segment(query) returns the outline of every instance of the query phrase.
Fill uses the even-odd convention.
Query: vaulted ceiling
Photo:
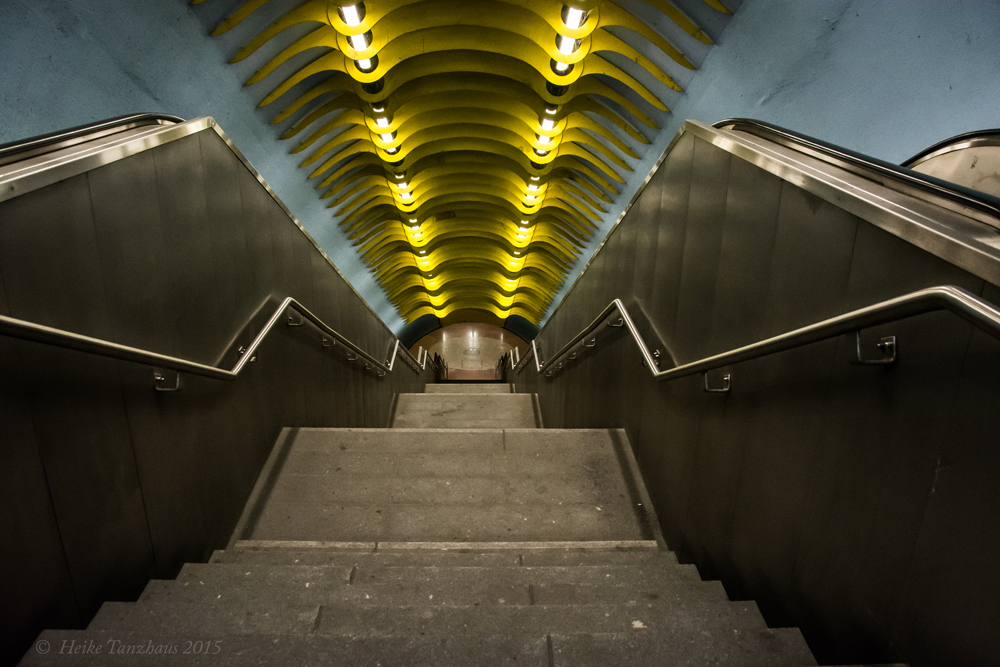
[[[247,82],[271,87],[262,107],[284,98],[271,122],[294,122],[282,138],[291,142],[336,220],[406,322],[430,313],[442,318],[458,310],[480,309],[502,320],[515,314],[537,323],[597,229],[598,220],[622,198],[622,183],[658,126],[642,107],[667,111],[649,78],[677,92],[682,88],[648,55],[653,47],[687,70],[695,67],[663,34],[662,25],[668,21],[702,43],[711,42],[697,25],[667,0],[485,0],[306,0],[258,35],[232,59],[240,62],[275,39],[284,47]],[[218,35],[235,27],[270,0],[250,0],[238,8],[215,30]],[[270,74],[306,51],[316,56],[283,80]],[[289,105],[283,96],[305,81],[311,83]],[[316,29],[289,40],[290,29],[305,24]],[[729,13],[720,0],[702,0],[719,12]],[[649,8],[659,20],[649,21]]]

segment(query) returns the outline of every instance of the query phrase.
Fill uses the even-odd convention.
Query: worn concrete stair
[[[23,665],[134,665],[139,658],[150,664],[211,665],[479,666],[727,665],[776,667],[816,664],[798,629],[769,629],[753,602],[730,602],[719,582],[703,582],[693,566],[680,564],[665,545],[625,433],[617,430],[559,430],[535,428],[531,397],[498,391],[449,393],[429,387],[431,403],[399,397],[393,429],[286,429],[275,446],[227,548],[213,554],[208,564],[186,564],[175,580],[152,580],[136,603],[106,602],[86,630],[43,632],[48,652],[29,651]],[[425,418],[430,406],[432,427],[405,426]]]
[[[511,385],[507,384],[430,384],[425,387],[426,393],[407,393],[398,395],[393,413],[392,428],[449,429],[492,428],[532,428],[541,427],[541,419],[537,409],[537,402],[534,395],[510,393]]]
[[[455,394],[463,393],[478,394],[505,394],[514,393],[512,384],[489,383],[438,383],[425,385],[425,393],[432,393]]]

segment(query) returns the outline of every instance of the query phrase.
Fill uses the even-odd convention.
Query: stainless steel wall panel
[[[218,390],[217,384],[199,378],[185,377],[185,388],[181,393],[151,393],[149,369],[139,366],[121,368],[122,387],[128,414],[139,480],[142,488],[151,542],[155,556],[158,578],[173,578],[185,562],[196,562],[203,559],[215,509],[209,503],[214,499],[209,490],[216,472],[204,464],[202,452],[205,420],[212,417],[202,411],[218,399],[210,389]],[[233,444],[223,441],[222,446]]]
[[[0,545],[0,591],[5,591],[5,597],[18,603],[0,605],[0,656],[12,655],[36,637],[38,627],[58,627],[79,625],[80,617],[34,431],[29,402],[18,379],[22,374],[17,341],[0,338],[0,443],[0,533],[5,536]],[[9,315],[2,278],[0,274],[0,314]]]
[[[854,217],[785,182],[782,186],[766,301],[763,306],[758,335],[764,338],[842,313],[857,223]],[[737,580],[729,548],[743,456],[752,405],[746,401],[710,400],[701,427],[691,501],[686,520],[687,528],[683,550],[686,558],[698,563],[704,575]],[[824,388],[828,382],[836,341],[806,347],[792,355],[778,355],[756,371],[745,365],[734,369],[734,393],[743,396],[759,370],[772,376],[773,386],[763,388],[768,401],[796,401],[795,394],[801,389],[814,395],[818,388],[809,386],[812,377]],[[797,416],[792,419],[805,431],[791,438],[789,446],[796,446],[805,438],[807,442],[814,428],[810,422]],[[788,389],[780,397],[773,394],[787,379]],[[795,370],[803,363],[807,370],[805,376]],[[762,397],[754,396],[753,403],[761,403]],[[813,412],[815,420],[823,418]],[[824,395],[817,400],[825,403]]]
[[[170,278],[165,284],[167,291],[162,303],[173,316],[173,322],[178,334],[174,344],[180,357],[215,363],[224,349],[232,332],[227,330],[222,319],[215,264],[213,260],[204,165],[202,160],[200,138],[192,136],[162,146],[152,153],[156,167],[156,183],[165,253],[163,271]]]
[[[81,613],[87,619],[107,599],[134,599],[156,571],[126,412],[118,378],[119,362],[30,343],[19,343],[25,374],[24,389],[32,407],[32,419],[61,536]]]
[[[769,287],[760,337],[771,337],[842,313],[855,239],[859,223],[857,218],[805,191],[784,182],[782,189],[779,214],[770,273]]]
[[[113,337],[103,281],[87,176],[81,175],[46,188],[0,204],[0,264],[4,275],[9,307],[12,316],[90,336],[107,339]]]
[[[671,168],[676,169],[677,159],[670,165],[661,165],[660,171],[665,172],[659,179],[654,175],[640,195],[638,200],[633,206],[633,223],[626,226],[635,228],[636,240],[636,251],[633,257],[633,288],[632,292],[642,307],[648,310],[654,280],[658,240],[660,229],[668,214],[661,212],[664,181],[671,181],[671,190],[677,186],[676,180],[672,180],[666,173]],[[676,148],[667,159],[668,161],[676,154]]]
[[[242,225],[243,209],[240,181],[242,176],[246,176],[246,170],[221,139],[213,133],[203,132],[197,135],[200,141],[207,199],[212,255],[216,270],[220,314],[224,322],[248,322],[263,300],[260,295],[247,289],[252,282],[252,272]]]
[[[684,247],[678,286],[672,292],[678,296],[674,322],[668,322],[664,331],[673,341],[675,355],[679,363],[704,356],[710,352],[709,341],[721,252],[728,186],[730,155],[700,139],[694,145],[687,221],[685,226]],[[664,298],[669,298],[669,292],[664,292]]]
[[[277,221],[286,217],[277,204],[267,191],[263,189],[252,175],[244,169],[238,178],[241,190],[242,217],[238,221],[244,237],[248,256],[253,258],[249,265],[251,277],[245,286],[248,292],[255,294],[269,294],[276,286],[275,252],[272,240],[272,229]]]
[[[972,327],[945,313],[933,313],[864,332],[871,348],[880,335],[897,334],[899,361],[888,371],[875,367],[855,367],[845,363],[855,352],[853,339],[841,339],[820,448],[839,447],[843,455],[832,461],[821,459],[811,478],[814,491],[808,509],[796,573],[796,608],[808,598],[810,610],[817,614],[816,627],[834,635],[841,657],[867,653],[869,639],[891,631],[908,578],[907,566],[931,486],[941,443],[950,437],[943,429]],[[981,280],[872,226],[862,225],[858,231],[844,309],[882,300],[885,294],[905,292],[932,284],[952,283],[978,293],[982,288]],[[838,559],[857,558],[865,567],[836,573],[818,570],[833,554]]]
[[[171,355],[178,354],[176,325],[163,305],[169,281],[153,153],[146,152],[135,156],[131,160],[115,162],[88,173],[99,261],[112,325],[112,340],[131,346],[143,347]]]
[[[729,180],[718,265],[718,275],[714,279],[715,289],[713,302],[709,351],[723,351],[759,340],[771,269],[782,181],[738,158],[731,161],[729,169]]]
[[[668,353],[673,361],[678,363],[678,351],[673,348],[672,336],[676,321],[681,272],[683,268],[683,262],[694,154],[695,139],[692,135],[681,138],[650,182],[661,183],[661,200],[655,224],[658,230],[653,261],[650,265],[654,271],[644,279],[649,282],[649,288],[636,294],[653,325],[670,343]],[[642,284],[644,280],[637,280],[637,284]]]
[[[983,332],[973,331],[946,426],[947,437],[942,441],[925,512],[918,533],[912,560],[908,564],[910,575],[892,637],[914,664],[975,664],[996,653],[995,628],[1000,627],[1000,614],[996,602],[1000,597],[1000,581],[996,576],[996,565],[1000,558],[1000,514],[995,509],[1000,503],[1000,448],[996,447],[1000,424],[1000,413],[995,406],[996,369],[1000,366],[1000,344]],[[1000,303],[1000,288],[987,284],[982,296],[993,303]]]
[[[643,382],[648,388],[643,397],[642,418],[640,428],[644,440],[636,445],[636,456],[650,484],[649,491],[657,511],[666,544],[673,550],[679,550],[684,541],[685,519],[690,497],[692,471],[698,452],[698,435],[704,398],[700,389],[700,377],[694,376],[667,383]]]
[[[812,455],[823,430],[823,412],[835,346],[826,341],[814,345],[775,355],[773,359],[752,361],[733,367],[734,380],[740,379],[731,396],[737,413],[743,413],[742,433],[735,432],[727,437],[742,440],[738,482],[730,494],[733,507],[728,547],[720,563],[720,574],[729,584],[729,594],[742,598],[750,596],[756,599],[769,624],[777,626],[788,625],[791,617],[787,608],[802,530],[802,509],[809,497]],[[713,550],[720,544],[711,544]]]
[[[23,386],[31,406],[34,429],[81,614],[92,614],[104,599],[128,597],[138,592],[155,569],[118,378],[118,363],[29,343],[19,343],[17,348],[26,380]],[[84,175],[3,203],[0,230],[0,262],[11,316],[98,337],[113,338],[87,179]]]
[[[727,193],[711,313],[711,326],[707,344],[698,351],[698,355],[723,351],[759,340],[767,296],[781,192],[781,180],[737,158],[730,161]],[[699,453],[715,447],[722,447],[730,455],[715,472],[730,482],[732,460],[746,461],[746,450],[754,441],[750,433],[754,401],[766,385],[761,376],[761,363],[753,361],[712,374],[717,378],[724,372],[732,373],[737,383],[729,396],[707,396],[699,427]],[[710,483],[709,488],[719,495],[708,503],[719,514],[707,515],[701,512],[700,497],[692,497],[687,520],[686,544],[706,553],[709,548],[698,539],[708,539],[714,548],[736,538],[730,531],[736,525],[735,518],[740,507],[739,485],[712,488]],[[733,581],[733,563],[718,557],[712,565],[727,581]],[[724,553],[737,554],[734,540]],[[719,398],[730,404],[720,409]],[[688,229],[689,238],[694,232],[693,226]],[[703,528],[709,535],[698,536]],[[698,472],[705,474],[707,468],[701,467]]]

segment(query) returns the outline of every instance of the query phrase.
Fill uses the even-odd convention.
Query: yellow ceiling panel
[[[627,9],[638,3],[615,0],[476,0],[310,0],[285,14],[232,58],[241,61],[292,27],[311,24],[315,29],[289,43],[248,80],[247,85],[263,83],[291,59],[313,53],[313,59],[271,86],[261,105],[270,105],[294,89],[304,91],[274,116],[273,123],[298,118],[281,139],[298,138],[294,147],[346,235],[406,321],[428,314],[444,317],[461,309],[480,309],[503,319],[514,313],[538,323],[615,199],[633,160],[640,157],[622,137],[648,145],[641,127],[658,129],[636,102],[664,111],[668,108],[646,81],[681,91],[675,80],[644,54],[618,36],[622,30],[636,34],[682,68],[694,67],[669,39]],[[700,28],[667,0],[643,1],[701,43],[712,43]],[[269,0],[249,0],[223,21],[214,34],[230,31]],[[704,0],[718,11],[727,12],[719,0]],[[601,54],[619,53],[621,66]],[[634,100],[621,92],[625,87],[638,97]]]

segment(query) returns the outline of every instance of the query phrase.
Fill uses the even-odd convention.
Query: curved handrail
[[[1000,128],[996,128],[963,133],[936,143],[901,163],[901,166],[910,169],[917,167],[922,162],[932,157],[958,149],[985,145],[992,146],[1000,145]]]
[[[993,196],[893,164],[758,120],[741,118],[722,120],[712,125],[716,128],[747,132],[793,149],[804,149],[817,157],[836,160],[839,166],[853,167],[869,174],[874,173],[934,195],[944,199],[991,216],[1000,224],[1000,200]]]
[[[94,139],[145,125],[161,124],[165,122],[173,124],[186,122],[182,118],[168,114],[152,113],[140,113],[116,117],[18,141],[0,145],[0,165],[8,164],[17,160],[25,159]]]
[[[745,346],[665,370],[657,370],[657,359],[650,351],[631,319],[623,303],[618,299],[613,300],[596,319],[547,361],[539,361],[535,341],[517,369],[518,374],[522,371],[528,358],[534,357],[537,371],[542,372],[552,368],[554,364],[579,344],[589,348],[596,344],[596,335],[592,341],[585,341],[612,312],[618,311],[624,325],[630,332],[654,378],[658,380],[669,380],[696,374],[798,347],[862,329],[933,311],[944,310],[950,311],[1000,340],[1000,311],[996,306],[965,290],[954,286],[936,286],[911,293],[856,310]]]
[[[338,341],[349,350],[349,359],[362,361],[367,369],[377,369],[380,377],[393,370],[397,356],[401,356],[410,368],[416,372],[421,372],[406,358],[405,349],[403,355],[399,355],[400,342],[397,338],[389,359],[382,363],[330,327],[318,317],[294,299],[289,297],[283,300],[250,345],[240,349],[240,358],[230,370],[149,351],[5,316],[0,316],[0,335],[23,339],[112,358],[119,359],[226,381],[235,380],[250,361],[254,360],[256,351],[287,310],[292,308],[334,340],[323,339],[323,346],[333,345]],[[286,323],[290,326],[300,326],[302,321],[295,322],[289,317]],[[161,376],[154,375],[158,384],[164,380]]]

